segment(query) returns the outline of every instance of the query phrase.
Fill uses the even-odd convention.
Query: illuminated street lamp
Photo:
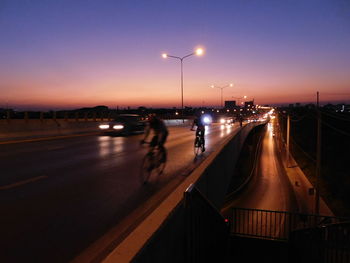
[[[181,102],[182,116],[184,116],[183,105],[183,61],[184,59],[193,55],[195,55],[200,56],[204,54],[204,50],[201,48],[197,48],[194,52],[185,56],[181,57],[170,55],[166,53],[163,53],[162,56],[164,59],[169,58],[174,58],[180,60],[181,68]],[[183,121],[184,123],[184,118]]]
[[[216,86],[212,85],[211,84],[211,88],[217,88],[221,89],[221,106],[223,109],[223,89],[229,87],[233,87],[233,86],[232,82],[231,84],[221,87]]]

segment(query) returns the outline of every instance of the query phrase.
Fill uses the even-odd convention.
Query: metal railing
[[[186,252],[187,262],[224,262],[227,251],[229,232],[229,228],[221,214],[201,192],[193,184],[184,192],[184,204],[186,219]]]
[[[226,255],[228,246],[229,230],[228,226],[221,214],[201,192],[192,184],[184,193],[183,199],[176,207],[157,231],[133,259],[131,262],[137,263],[150,262],[183,262],[187,263],[200,262],[224,262]]]
[[[283,211],[277,211],[256,209],[240,208],[232,208],[231,218],[229,218],[230,228],[230,234],[277,240],[288,240],[291,232],[299,229],[312,228],[322,226],[326,224],[338,223],[347,219],[337,217],[325,216],[310,214],[295,213]]]
[[[290,238],[291,248],[293,252],[292,256],[293,262],[313,262],[332,263],[336,262],[343,263],[350,263],[350,222],[343,222],[345,223],[332,224],[320,227],[297,230],[292,232]]]

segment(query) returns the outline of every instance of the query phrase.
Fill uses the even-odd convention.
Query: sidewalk
[[[289,163],[287,163],[287,158],[286,147],[283,142],[277,142],[278,138],[275,137],[276,141],[277,148],[281,155],[281,158],[284,165],[285,170],[295,193],[295,196],[297,200],[300,213],[315,214],[315,200],[316,196],[314,187],[307,178],[291,154],[289,158]],[[334,216],[334,214],[324,201],[320,195],[320,214],[327,216]]]

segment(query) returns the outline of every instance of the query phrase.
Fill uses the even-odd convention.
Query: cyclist
[[[201,119],[201,114],[197,113],[199,114],[196,114],[195,119],[193,121],[192,125],[191,130],[194,130],[194,126],[197,126],[196,133],[196,137],[199,136],[200,136],[201,139],[203,144],[202,151],[203,153],[205,150],[205,141],[204,137],[205,133],[205,127],[202,117]]]
[[[240,127],[242,127],[243,121],[243,117],[241,113],[238,117],[239,123],[240,123]]]
[[[144,139],[141,142],[141,144],[145,143],[145,141],[148,137],[152,129],[154,133],[154,135],[150,143],[150,147],[158,147],[158,149],[164,153],[164,158],[162,158],[161,162],[166,162],[166,151],[164,145],[166,141],[168,134],[168,130],[164,122],[154,114],[150,114],[148,117],[148,126],[146,127]]]

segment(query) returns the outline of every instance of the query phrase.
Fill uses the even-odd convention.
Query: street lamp
[[[223,89],[229,87],[233,87],[233,86],[232,82],[231,84],[221,87],[216,86],[212,85],[211,84],[211,88],[217,88],[221,89],[221,106],[223,109]]]
[[[184,59],[193,55],[195,55],[199,56],[203,55],[204,51],[202,48],[197,48],[194,52],[185,56],[181,57],[170,55],[166,53],[163,53],[162,56],[165,59],[169,57],[170,58],[172,58],[180,60],[181,68],[181,101],[182,117],[184,116],[183,105],[183,61]],[[184,123],[184,118],[183,121]]]

